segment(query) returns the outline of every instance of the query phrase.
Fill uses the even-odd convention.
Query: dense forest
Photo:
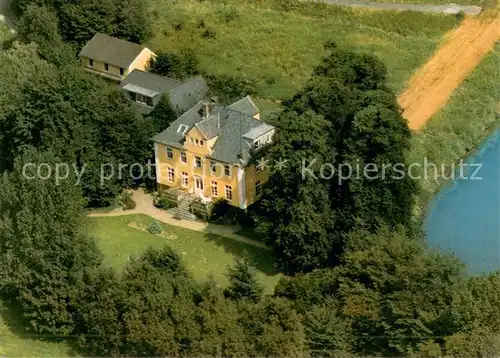
[[[411,211],[420,188],[410,179],[350,177],[339,171],[323,180],[318,166],[325,163],[340,165],[399,163],[405,166],[411,135],[393,94],[386,86],[386,68],[378,58],[326,43],[325,53],[305,87],[285,103],[285,110],[272,120],[278,129],[274,145],[263,153],[268,159],[287,159],[285,170],[274,170],[264,189],[263,200],[251,210],[255,220],[265,231],[263,238],[276,251],[278,267],[290,275],[280,281],[273,295],[263,295],[253,268],[243,258],[228,269],[229,287],[223,288],[208,276],[203,284],[193,278],[179,254],[167,247],[161,250],[145,249],[143,254],[131,260],[124,271],[119,273],[105,267],[94,239],[89,233],[87,207],[108,205],[125,188],[138,183],[116,179],[100,184],[99,169],[102,163],[145,163],[152,157],[150,135],[173,119],[169,109],[161,107],[145,118],[137,115],[119,90],[84,72],[76,59],[77,50],[96,30],[140,43],[149,35],[143,2],[134,0],[34,1],[19,1],[22,16],[17,37],[0,54],[0,137],[2,181],[0,188],[0,290],[3,299],[19,307],[27,329],[35,333],[66,337],[81,353],[100,356],[496,356],[500,354],[500,273],[469,278],[458,259],[427,248],[420,224]],[[47,163],[52,170],[61,162],[74,163],[76,171],[60,183],[25,174],[25,163]],[[173,71],[180,77],[194,73],[192,53],[187,64],[178,58],[163,73]],[[303,158],[319,163],[305,179],[301,172]],[[237,84],[221,81],[228,97]],[[83,165],[88,167],[78,186],[74,184]]]

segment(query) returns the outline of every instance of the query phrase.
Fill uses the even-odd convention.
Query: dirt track
[[[500,36],[500,14],[494,18],[468,18],[463,21],[460,27],[448,34],[447,40],[424,66],[413,75],[408,86],[399,97],[398,102],[404,111],[403,116],[408,120],[410,128],[414,130],[420,129],[432,115],[446,104],[454,90],[474,69],[480,62],[487,52],[491,50]]]

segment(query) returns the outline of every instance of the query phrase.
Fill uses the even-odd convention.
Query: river
[[[425,223],[425,227],[430,245],[445,251],[453,252],[466,264],[468,273],[475,275],[488,272],[500,268],[500,130],[496,130],[484,143],[477,152],[470,156],[466,162],[483,165],[477,175],[481,178],[476,180],[464,179],[455,179],[443,188],[430,204],[428,216]]]

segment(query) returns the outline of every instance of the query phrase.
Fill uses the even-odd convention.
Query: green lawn
[[[55,342],[48,340],[40,340],[38,336],[34,336],[24,331],[19,321],[18,315],[9,310],[0,302],[0,356],[5,357],[68,357],[73,355],[68,344],[60,342]]]
[[[301,87],[310,75],[312,69],[324,54],[323,45],[326,40],[333,40],[340,46],[353,46],[358,49],[378,56],[387,64],[390,87],[397,91],[401,90],[413,71],[426,61],[441,40],[443,34],[458,24],[457,18],[451,15],[425,14],[406,12],[381,12],[305,3],[289,5],[287,1],[264,1],[259,4],[255,1],[187,1],[153,0],[151,4],[151,17],[153,24],[153,36],[146,44],[154,51],[178,52],[184,49],[191,49],[198,54],[202,70],[216,74],[242,75],[255,80],[258,96],[274,100],[290,97]],[[215,35],[211,37],[202,36],[207,30]]]
[[[159,249],[165,245],[169,245],[178,251],[191,271],[195,279],[201,281],[212,275],[222,286],[228,283],[226,275],[228,266],[233,265],[235,256],[240,256],[245,254],[253,266],[258,270],[257,274],[259,279],[265,288],[266,293],[272,293],[274,287],[281,276],[273,266],[273,257],[271,251],[233,240],[212,235],[162,224],[164,231],[169,237],[156,236],[128,225],[132,222],[148,226],[153,219],[144,215],[132,215],[128,216],[91,218],[94,233],[98,240],[99,245],[105,256],[105,263],[121,271],[128,261],[129,256],[140,254],[149,246]]]
[[[500,125],[500,45],[486,56],[472,74],[456,89],[447,105],[441,110],[435,114],[422,130],[414,135],[412,139],[412,148],[409,156],[410,162],[423,163],[423,158],[427,157],[429,163],[435,163],[440,167],[442,163],[449,167],[475,150],[492,130]],[[440,179],[435,182],[432,171],[428,171],[428,178],[421,180],[422,191],[419,201],[419,209],[424,210],[427,203],[446,180]]]

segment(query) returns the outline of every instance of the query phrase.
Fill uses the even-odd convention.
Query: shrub
[[[151,234],[158,235],[162,233],[163,231],[158,221],[154,220],[155,221],[152,221],[148,228],[148,230]]]
[[[225,7],[221,10],[221,14],[222,20],[226,23],[228,23],[234,21],[238,19],[240,15],[238,11],[235,7],[231,6],[227,7]]]
[[[246,227],[251,227],[255,225],[254,219],[244,210],[233,206],[229,204],[227,200],[222,199],[215,202],[213,207],[209,221],[215,223],[225,225],[240,225]]]
[[[121,195],[120,204],[124,210],[130,210],[135,209],[136,206],[136,202],[132,199],[132,195],[131,193],[127,191],[123,191]]]
[[[458,21],[462,21],[465,17],[465,12],[464,14],[463,10],[459,11],[459,12],[455,14],[455,16]]]
[[[154,199],[154,205],[158,208],[166,210],[172,208],[176,206],[172,201],[168,200],[166,196],[159,194],[161,195],[157,195]]]
[[[216,33],[214,29],[212,28],[206,28],[204,32],[203,30],[202,36],[203,38],[210,39],[216,39]]]
[[[175,31],[179,31],[183,29],[184,25],[182,21],[178,20],[177,20],[172,23],[172,26]]]
[[[218,75],[204,74],[204,78],[206,79],[212,95],[218,98],[219,102],[223,104],[230,104],[248,95],[252,95],[256,93],[255,79],[242,76],[238,77],[227,75]]]
[[[198,59],[194,51],[189,50],[185,50],[179,54],[159,52],[155,58],[150,61],[150,71],[153,73],[182,80],[184,80],[199,73],[198,66]]]

